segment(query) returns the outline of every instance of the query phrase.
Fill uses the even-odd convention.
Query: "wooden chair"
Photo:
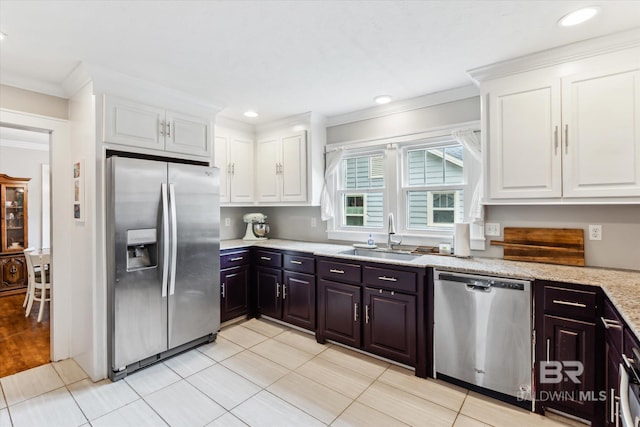
[[[51,288],[50,273],[46,268],[50,262],[49,256],[36,252],[31,252],[26,256],[29,279],[29,290],[28,299],[25,317],[29,317],[34,300],[40,303],[37,321],[41,323],[45,303],[50,301],[50,294]]]
[[[27,306],[28,301],[30,293],[31,284],[31,280],[28,276],[27,284],[27,288],[25,296],[23,303],[23,308]],[[23,250],[27,264],[28,267],[30,262],[29,257],[29,253],[35,250],[35,248],[31,247],[30,247]]]

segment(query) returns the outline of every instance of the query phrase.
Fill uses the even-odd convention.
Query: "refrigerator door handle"
[[[169,227],[167,183],[161,184],[162,202],[162,212],[163,234],[163,256],[162,279],[162,296],[163,298],[167,296],[167,288],[169,268]]]
[[[169,285],[170,287],[169,291],[169,295],[173,295],[175,291],[176,261],[177,263],[177,225],[176,208],[175,191],[174,184],[170,182],[169,187],[170,202],[171,220],[171,237],[170,241],[171,249],[171,264]]]

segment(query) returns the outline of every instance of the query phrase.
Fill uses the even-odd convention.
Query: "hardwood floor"
[[[37,323],[39,303],[34,303],[29,317],[24,316],[25,311],[22,305],[24,298],[24,293],[15,295],[0,297],[0,378],[50,362],[50,317],[49,304],[46,304],[43,315],[43,322]]]

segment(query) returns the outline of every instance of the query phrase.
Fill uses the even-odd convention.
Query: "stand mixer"
[[[247,223],[247,227],[245,235],[242,240],[264,240],[268,238],[266,236],[269,232],[269,226],[267,222],[267,216],[261,213],[248,213],[243,216],[243,221]]]

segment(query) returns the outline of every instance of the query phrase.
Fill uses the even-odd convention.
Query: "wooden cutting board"
[[[504,259],[577,266],[584,266],[584,229],[528,228],[504,227],[504,241],[491,240],[491,245],[504,246]]]

